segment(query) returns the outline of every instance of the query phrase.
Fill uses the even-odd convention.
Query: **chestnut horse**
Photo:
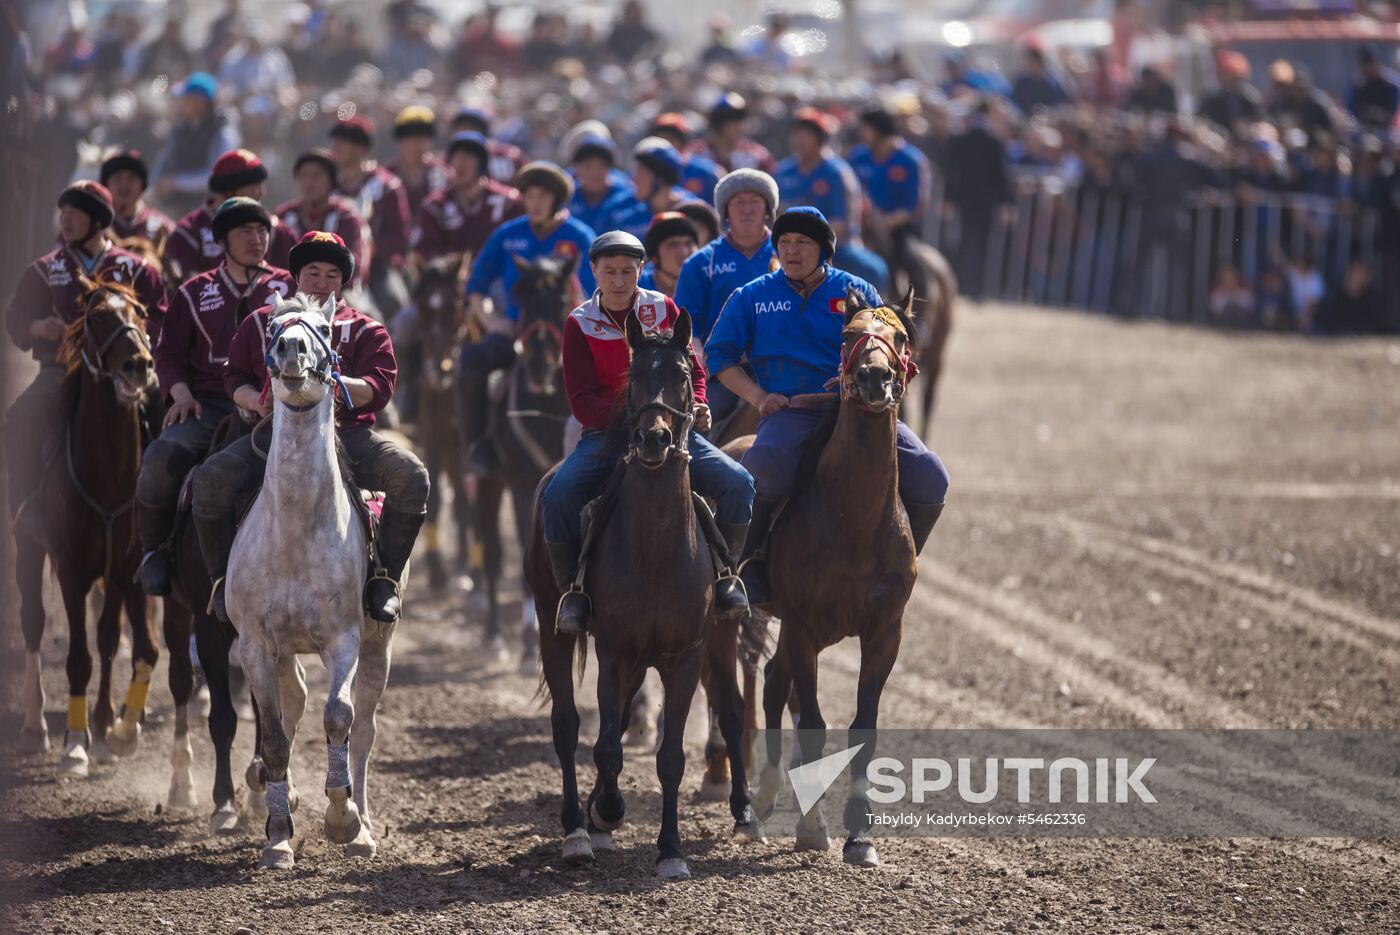
[[[600,729],[594,753],[599,779],[588,799],[587,820],[580,806],[575,761],[580,719],[574,701],[573,660],[576,654],[580,673],[587,656],[587,638],[540,627],[543,687],[550,696],[554,744],[563,774],[563,856],[570,861],[592,860],[594,848],[612,849],[611,831],[622,825],[626,806],[617,780],[623,766],[623,737],[632,713],[631,703],[649,668],[657,668],[664,687],[662,740],[655,758],[663,795],[657,876],[670,880],[689,876],[678,829],[678,801],[685,760],[683,745],[685,724],[704,661],[709,664],[722,731],[734,755],[731,806],[736,832],[754,831],[741,750],[741,701],[734,673],[738,623],[715,620],[712,603],[715,562],[698,521],[691,493],[686,443],[695,413],[690,358],[691,320],[682,309],[672,332],[646,335],[634,315],[627,318],[626,335],[632,354],[628,386],[604,450],[623,462],[603,498],[611,504],[589,535],[593,542],[585,561],[586,586],[593,599]],[[537,493],[525,559],[525,572],[541,620],[551,620],[560,597],[544,548]]]
[[[866,742],[852,763],[852,776],[863,777],[873,751],[880,696],[897,656],[902,634],[902,616],[916,578],[916,553],[908,519],[898,495],[896,436],[898,405],[912,373],[912,290],[901,307],[869,307],[854,289],[847,296],[839,398],[828,431],[812,439],[798,475],[800,481],[772,529],[769,540],[773,614],[781,620],[779,642],[765,672],[763,704],[769,743],[755,803],[760,817],[771,812],[779,785],[777,732],[790,691],[795,688],[803,763],[821,758],[826,732],[817,694],[817,660],[819,652],[849,636],[859,639],[861,656],[856,712],[849,729]],[[870,838],[865,800],[854,798],[847,804],[845,861],[872,867],[879,861]],[[797,849],[825,850],[829,843],[820,804],[804,815],[798,826]]]
[[[67,727],[60,771],[69,776],[87,776],[90,748],[95,756],[124,755],[135,750],[152,672],[159,656],[142,589],[132,581],[142,554],[133,529],[134,492],[142,454],[141,404],[154,383],[154,364],[145,330],[145,311],[135,293],[124,284],[88,283],[81,298],[83,313],[69,325],[60,345],[59,361],[66,366],[56,443],[50,446],[46,471],[28,507],[42,510],[43,542],[16,549],[16,577],[21,599],[21,620],[27,648],[23,748],[38,751],[48,749],[39,668],[45,617],[42,601],[43,565],[46,553],[56,574],[69,624],[67,668],[69,687]],[[132,627],[133,676],[121,720],[116,720],[111,693],[112,666],[120,641],[120,613],[124,607]],[[87,642],[87,594],[99,579],[103,584],[103,601],[96,628],[100,663],[99,689],[89,729],[87,690],[93,665]]]

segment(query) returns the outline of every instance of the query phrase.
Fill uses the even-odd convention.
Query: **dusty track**
[[[881,726],[1400,726],[1400,347],[1382,341],[1331,343],[1244,337],[1024,309],[986,308],[964,314],[952,345],[934,444],[953,473],[953,498],[922,566],[901,656],[882,708]],[[349,862],[321,838],[319,665],[293,768],[306,802],[301,867],[284,878],[255,872],[255,839],[209,840],[204,818],[155,814],[168,782],[169,694],[160,688],[140,753],[82,783],[58,783],[54,758],[11,761],[1,773],[0,861],[9,911],[0,927],[27,932],[361,931],[886,931],[1003,930],[1400,931],[1396,842],[1259,840],[893,841],[881,845],[882,869],[859,874],[840,865],[838,854],[795,856],[782,840],[758,845],[731,840],[724,806],[683,801],[681,818],[695,879],[663,887],[650,877],[659,798],[650,754],[628,750],[629,823],[618,851],[587,870],[558,867],[557,772],[534,682],[482,653],[470,600],[417,596],[398,637],[370,794],[388,833],[375,863]],[[829,723],[844,724],[852,713],[857,655],[848,643],[823,655],[820,686]],[[63,633],[52,628],[46,650],[51,730],[61,731]],[[207,736],[195,738],[202,796],[210,779]],[[687,788],[698,786],[699,740],[693,720]],[[244,724],[236,750],[245,762],[252,732]],[[21,660],[7,657],[4,682],[16,681]],[[593,781],[586,747],[581,780]]]

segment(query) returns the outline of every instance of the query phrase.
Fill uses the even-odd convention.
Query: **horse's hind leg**
[[[354,718],[350,736],[353,796],[360,815],[361,827],[359,834],[346,847],[346,856],[373,858],[377,852],[377,843],[373,837],[367,791],[368,767],[377,731],[376,710],[385,689],[391,663],[391,645],[393,625],[382,627],[374,625],[368,628],[360,646],[358,666],[354,681]]]
[[[120,717],[116,722],[108,739],[108,745],[115,756],[128,756],[135,752],[138,744],[152,676],[159,654],[144,592],[134,585],[123,585],[120,589],[113,583],[109,583],[109,591],[117,591],[121,594],[132,633],[133,655],[131,680]],[[183,666],[190,678],[191,688],[186,690],[185,698],[192,689],[192,672],[188,656],[188,638],[182,643],[174,644],[173,655],[183,657]]]
[[[743,702],[736,674],[737,662],[737,636],[734,632],[736,625],[717,622],[716,629],[707,640],[706,651],[708,658],[709,680],[707,691],[713,728],[716,721],[730,769],[729,800],[736,833],[758,834],[757,824],[754,820],[748,789],[743,742]]]
[[[484,478],[479,482],[476,509],[477,535],[483,546],[483,576],[486,582],[487,610],[487,622],[484,647],[503,661],[508,655],[501,632],[499,590],[503,561],[503,545],[500,524],[500,514],[504,490],[500,481],[495,478]]]
[[[789,641],[785,628],[780,630],[777,646],[764,671],[763,697],[765,746],[762,761],[758,766],[758,790],[753,802],[758,818],[766,820],[773,811],[781,786],[779,763],[781,756],[781,735],[783,711],[791,691],[792,679],[787,653]]]
[[[726,798],[730,787],[731,773],[729,767],[728,753],[720,726],[713,683],[714,675],[712,663],[715,641],[722,639],[722,632],[733,628],[717,622],[715,631],[707,640],[706,649],[700,677],[700,687],[704,692],[706,703],[704,708],[707,724],[707,738],[704,750],[705,768],[699,792],[700,799],[704,801],[721,801]]]
[[[213,790],[214,811],[210,823],[211,835],[226,835],[236,832],[239,820],[234,800],[234,787],[231,771],[231,755],[233,742],[237,731],[238,719],[231,697],[229,651],[236,635],[232,627],[211,616],[200,615],[195,622],[195,639],[200,662],[210,694],[209,731],[215,754]],[[266,819],[265,794],[261,780],[261,763],[255,752],[256,778],[249,781],[248,807],[251,815],[260,821]]]
[[[96,626],[99,672],[99,686],[92,713],[92,756],[100,763],[109,762],[116,758],[116,754],[109,746],[109,736],[115,720],[115,712],[112,696],[112,672],[115,658],[120,646],[122,595],[121,588],[110,582],[104,582],[102,606]]]
[[[678,664],[662,673],[664,693],[662,739],[656,757],[657,774],[662,786],[662,813],[658,844],[659,855],[656,870],[657,876],[666,879],[689,878],[689,870],[682,853],[678,824],[678,799],[685,766],[684,740],[685,726],[700,674],[702,653],[697,649],[689,652]]]
[[[801,762],[805,764],[820,759],[824,752],[826,726],[819,707],[817,693],[817,649],[809,640],[799,637],[790,644],[788,652],[800,714],[797,719],[798,739],[801,751]],[[797,823],[796,850],[826,850],[830,845],[820,801]],[[796,633],[803,633],[799,626]]]
[[[873,867],[878,865],[878,855],[870,836],[869,805],[863,794],[868,765],[875,751],[879,701],[896,659],[901,639],[900,624],[896,621],[891,625],[874,628],[861,637],[861,660],[858,680],[856,709],[847,744],[864,744],[851,763],[852,793],[846,804],[844,818],[848,837],[843,849],[843,860],[859,866]]]
[[[357,803],[352,799],[349,753],[349,739],[355,716],[353,689],[361,642],[358,625],[322,652],[322,657],[330,677],[328,695],[324,713],[324,724],[328,754],[328,764],[325,787],[328,800],[324,821],[325,834],[332,843],[346,845],[355,840],[361,831],[362,823]]]
[[[193,667],[189,658],[188,647],[192,622],[191,611],[167,597],[163,625],[163,632],[166,644],[171,650],[168,675],[169,687],[175,707],[175,728],[171,759],[172,775],[167,798],[167,808],[179,811],[194,809],[197,805],[193,785],[193,751],[189,735],[188,716],[188,703],[193,691]]]
[[[542,628],[539,635],[541,660],[544,682],[550,696],[552,740],[562,775],[561,825],[564,833],[563,852],[564,859],[573,862],[592,861],[593,853],[579,798],[576,758],[580,720],[575,701],[573,674],[573,658],[578,646],[576,637]],[[549,611],[536,604],[537,611],[543,614]]]
[[[631,687],[631,674],[623,672],[620,663],[612,653],[600,649],[597,688],[600,724],[598,737],[594,747],[594,758],[598,771],[597,783],[589,797],[589,833],[613,831],[622,824],[625,814],[625,803],[617,783],[623,767],[622,723],[624,703],[630,694],[625,691]]]
[[[19,540],[21,547],[16,549],[15,571],[20,600],[20,615],[25,644],[25,676],[23,690],[24,717],[20,739],[20,752],[24,754],[46,753],[49,749],[49,739],[44,715],[45,697],[42,685],[42,641],[46,620],[42,597],[45,554],[42,550]]]
[[[93,739],[89,727],[86,691],[92,672],[92,658],[87,643],[86,619],[87,611],[87,586],[72,576],[60,576],[60,588],[69,625],[69,642],[66,667],[69,684],[69,696],[64,756],[60,762],[60,774],[79,778],[88,775],[89,763],[88,748]]]
[[[258,711],[258,720],[261,731],[261,752],[265,774],[267,803],[266,841],[259,867],[271,869],[291,869],[295,862],[292,840],[294,830],[289,797],[288,770],[290,755],[290,742],[283,728],[279,678],[280,662],[273,647],[260,640],[258,646],[251,645],[245,638],[244,651],[245,670]]]

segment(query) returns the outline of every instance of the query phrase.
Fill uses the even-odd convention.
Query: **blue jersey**
[[[654,213],[648,202],[641,200],[631,191],[616,197],[607,203],[606,215],[602,231],[621,230],[632,234],[640,239],[644,239]],[[674,202],[683,202],[696,200],[684,189],[674,185],[671,190]]]
[[[765,239],[752,257],[747,257],[725,237],[720,237],[701,248],[685,261],[679,275],[674,298],[678,307],[686,308],[692,317],[694,333],[702,342],[708,338],[727,300],[735,290],[772,271],[775,267],[775,252],[770,239]]]
[[[740,363],[745,356],[754,369],[757,382],[766,391],[787,396],[828,392],[826,384],[839,375],[847,289],[851,285],[874,306],[881,302],[875,289],[866,281],[827,265],[825,279],[805,301],[789,282],[783,270],[777,270],[742,287],[731,296],[705,346],[707,372],[716,375]]]
[[[861,194],[858,180],[850,165],[838,156],[827,154],[810,173],[803,173],[795,156],[785,159],[777,165],[774,175],[779,187],[781,205],[779,213],[789,207],[800,206],[815,206],[831,222],[844,222],[858,228],[860,213],[859,207]]]
[[[688,156],[679,184],[691,196],[713,206],[715,187],[723,173],[719,166],[712,160],[702,155],[694,154]]]
[[[662,291],[656,284],[655,277],[655,264],[651,262],[647,262],[642,269],[639,275],[638,282],[639,289],[643,290]]]
[[[930,187],[930,171],[927,159],[916,147],[901,139],[892,153],[883,163],[877,162],[870,148],[861,143],[849,152],[849,162],[874,207],[882,212],[912,211],[919,220],[925,211]]]
[[[610,229],[606,225],[611,208],[610,203],[613,199],[633,193],[633,187],[627,176],[618,170],[614,169],[609,171],[607,188],[595,202],[587,199],[582,189],[577,187],[568,207],[572,216],[595,231],[602,232]]]
[[[587,260],[588,252],[595,235],[591,228],[570,215],[548,237],[541,239],[536,236],[526,216],[503,223],[492,233],[475,261],[466,285],[467,294],[489,294],[493,286],[500,282],[505,297],[503,313],[511,321],[518,320],[520,311],[512,294],[513,287],[520,275],[513,258],[531,261],[544,256],[578,257],[577,275],[584,295],[591,295],[597,286]]]

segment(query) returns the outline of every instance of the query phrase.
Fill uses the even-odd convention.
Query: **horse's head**
[[[335,307],[334,295],[322,302],[304,293],[298,293],[289,301],[275,295],[266,344],[265,362],[275,398],[292,409],[300,411],[312,408],[329,392],[338,366],[337,357],[331,345],[331,323]]]
[[[672,331],[646,333],[634,314],[629,314],[626,323],[626,335],[632,356],[629,372],[625,414],[629,461],[635,460],[645,468],[655,470],[664,466],[672,454],[686,459],[689,433],[694,421],[694,399],[690,345],[693,327],[688,312],[682,308]]]
[[[529,391],[535,394],[547,394],[555,392],[562,367],[563,326],[568,310],[577,257],[544,256],[531,262],[515,259],[521,275],[511,291],[521,310],[520,329],[517,345],[518,365],[524,371]]]
[[[866,411],[882,413],[897,407],[909,383],[918,372],[913,356],[912,336],[916,333],[909,315],[914,300],[912,287],[898,306],[870,306],[859,292],[849,288],[845,304],[840,379],[842,398],[855,400]]]
[[[154,363],[144,324],[146,310],[133,290],[124,284],[100,282],[88,284],[81,296],[83,314],[68,326],[58,355],[70,372],[84,366],[95,380],[111,379],[120,404],[135,407],[154,384]]]
[[[463,297],[463,276],[470,263],[464,255],[456,254],[429,261],[418,271],[412,295],[417,315],[417,335],[423,363],[425,379],[433,389],[446,389],[452,384],[455,370],[455,358],[465,325]]]

